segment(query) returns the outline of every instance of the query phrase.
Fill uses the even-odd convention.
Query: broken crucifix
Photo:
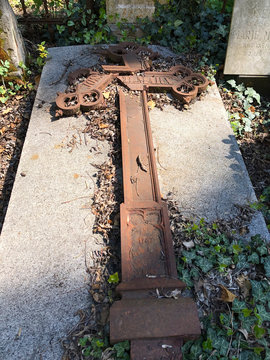
[[[110,311],[110,336],[111,344],[126,340],[131,340],[131,360],[182,359],[181,346],[185,340],[197,338],[200,334],[200,326],[195,303],[189,298],[179,296],[181,290],[185,288],[185,284],[177,279],[177,273],[167,207],[161,199],[147,101],[147,91],[170,90],[172,95],[184,103],[188,103],[207,87],[208,81],[203,75],[195,73],[183,66],[176,66],[165,72],[150,72],[150,61],[141,61],[139,54],[143,52],[147,53],[150,59],[158,55],[146,48],[124,43],[123,45],[109,47],[105,55],[113,61],[124,65],[103,65],[104,73],[93,72],[89,69],[79,69],[68,76],[70,82],[82,75],[87,78],[77,86],[75,92],[58,94],[56,101],[59,116],[76,114],[80,111],[88,111],[106,106],[102,91],[115,77],[129,89],[140,91],[140,96],[132,96],[119,90],[124,198],[120,208],[121,228],[121,251],[122,281],[116,290],[121,296],[121,300],[114,303]]]

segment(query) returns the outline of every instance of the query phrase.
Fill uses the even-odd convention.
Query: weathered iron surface
[[[196,304],[189,298],[185,297],[181,297],[177,299],[171,298],[155,298],[155,292],[151,297],[143,298],[122,299],[121,301],[116,301],[113,306],[113,317],[110,322],[111,340],[114,343],[120,342],[129,339],[135,340],[146,339],[179,338],[183,340],[196,338],[200,332],[200,324],[198,320]]]
[[[84,112],[93,109],[97,109],[106,106],[102,91],[115,77],[113,74],[101,74],[97,72],[91,72],[90,69],[79,69],[69,75],[68,80],[71,84],[75,79],[83,76],[85,77],[87,76],[86,80],[81,83],[77,85],[75,92],[69,93],[57,93],[56,104],[58,109],[57,114],[59,116],[65,115],[70,116],[75,114],[79,112],[80,110]]]
[[[102,74],[86,69],[77,70],[68,76],[68,82],[73,83],[75,79],[85,77],[86,79],[76,87],[75,92],[58,94],[56,101],[60,114],[71,115],[79,111],[84,111],[105,106],[105,101],[101,91],[115,78],[131,90],[140,91],[140,95],[125,95],[120,89],[119,96],[121,129],[124,202],[120,207],[121,229],[121,249],[122,283],[116,288],[122,299],[112,305],[110,313],[110,338],[112,343],[127,340],[131,340],[131,360],[182,359],[181,348],[184,340],[196,338],[200,333],[200,326],[195,303],[190,299],[179,296],[186,285],[177,278],[177,273],[167,207],[161,199],[147,101],[147,91],[158,91],[164,89],[171,91],[174,96],[187,104],[208,86],[208,81],[203,75],[194,73],[186,67],[176,66],[165,72],[144,71],[150,68],[148,59],[157,56],[147,49],[133,44],[126,43],[116,47],[109,47],[105,54],[113,61],[124,65],[103,65],[104,71],[110,74]],[[141,61],[143,53],[145,61]]]
[[[116,73],[133,73],[150,69],[150,64],[149,60],[157,57],[157,54],[152,51],[146,47],[140,46],[133,43],[125,42],[115,46],[110,46],[104,54],[114,62],[122,62],[123,64],[122,66],[118,66],[104,65],[102,66],[104,70],[109,72]],[[146,60],[142,60],[142,54],[148,55],[147,56]]]
[[[73,115],[81,111],[87,111],[107,106],[106,105],[102,92],[111,81],[116,78],[131,90],[137,90],[141,91],[145,89],[149,91],[155,91],[165,89],[171,92],[174,97],[187,104],[196,97],[198,93],[204,91],[209,83],[207,79],[201,74],[194,73],[189,69],[180,65],[173,67],[168,72],[163,72],[145,71],[150,69],[150,64],[149,60],[154,58],[158,55],[147,48],[129,43],[125,43],[120,45],[110,47],[103,53],[110,59],[115,62],[123,63],[123,65],[103,65],[104,72],[109,72],[109,74],[101,74],[86,68],[77,70],[68,75],[68,82],[72,83],[77,79],[81,77],[86,77],[85,81],[77,85],[75,92],[69,93],[59,93],[56,99],[57,111],[57,116],[68,116]],[[141,54],[146,54],[145,60],[142,60]]]
[[[122,275],[123,281],[128,281],[139,277],[152,276],[177,276],[172,243],[166,204],[162,203],[161,198],[157,173],[155,157],[153,146],[147,102],[146,91],[144,90],[140,96],[126,96],[120,91],[119,96],[121,125],[124,196],[125,201],[121,206],[121,228],[122,250]]]
[[[180,348],[183,340],[195,338],[200,334],[200,325],[195,304],[191,299],[178,297],[185,285],[177,279],[177,274],[167,208],[166,204],[161,199],[147,103],[147,93],[145,88],[139,96],[129,96],[120,91],[119,95],[121,130],[124,193],[124,202],[120,207],[121,229],[121,248],[122,282],[117,289],[123,298],[112,305],[110,315],[110,338],[112,343],[131,339],[131,359],[181,359],[181,352]],[[165,345],[169,339],[171,345],[163,347],[159,345]],[[171,295],[176,290],[177,297]]]
[[[124,65],[104,65],[102,66],[105,71],[113,73],[135,73],[135,72],[148,70],[150,67],[149,63],[140,61],[139,57],[135,54],[133,53],[129,53],[131,54],[125,54],[121,55],[122,63],[123,61]]]
[[[172,68],[167,72],[145,72],[141,74],[130,76],[118,76],[117,78],[125,85],[131,90],[141,90],[146,89],[150,91],[160,89],[166,89],[171,91],[174,97],[186,103],[188,103],[197,96],[197,94],[205,90],[209,83],[207,79],[201,74],[194,73],[189,69],[185,67],[179,65]]]

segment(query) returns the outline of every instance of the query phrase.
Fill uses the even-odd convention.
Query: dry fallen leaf
[[[38,86],[39,84],[41,75],[37,75],[36,77],[35,75],[35,85]]]
[[[15,340],[18,340],[20,337],[22,332],[22,328],[20,327],[17,334],[16,333]]]
[[[248,296],[251,289],[251,284],[248,278],[248,277],[243,274],[242,274],[238,276],[236,280],[240,288],[242,293],[245,298]]]
[[[8,114],[9,113],[13,110],[12,108],[8,108],[2,111],[3,116],[4,115]]]
[[[151,101],[148,101],[147,106],[148,104],[148,108],[149,106],[152,110],[154,108],[156,104],[155,103],[153,100],[149,100]]]
[[[181,290],[177,289],[176,289],[172,291],[167,293],[166,295],[165,293],[165,297],[167,298],[171,298],[178,299],[178,298],[181,294]]]
[[[183,245],[187,248],[189,249],[190,248],[194,247],[195,245],[193,241],[192,240],[187,242],[185,241],[184,240]]]
[[[244,236],[248,231],[248,230],[247,226],[244,226],[240,228],[239,232],[241,236]]]
[[[236,295],[229,291],[226,287],[221,284],[219,284],[219,286],[221,289],[221,297],[220,299],[225,302],[233,302],[236,297]]]
[[[110,125],[102,123],[100,125],[99,123],[99,128],[102,129],[106,128]]]
[[[92,207],[92,212],[96,217],[98,214],[98,212],[93,208]]]
[[[104,300],[104,296],[102,294],[98,293],[94,293],[93,295],[93,299],[98,303],[100,303]]]
[[[3,135],[6,130],[6,127],[2,127],[0,130],[0,134]]]
[[[103,92],[103,95],[105,99],[108,99],[110,95],[110,92]]]
[[[244,336],[247,341],[248,339],[248,333],[246,329],[239,329],[239,333],[240,331]]]
[[[113,176],[113,174],[107,174],[105,175],[108,180],[112,180],[111,179]]]

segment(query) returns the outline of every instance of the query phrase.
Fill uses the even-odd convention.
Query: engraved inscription
[[[270,41],[270,31],[260,29],[256,29],[244,31],[240,29],[236,29],[231,31],[231,36],[236,39],[239,40],[251,40],[266,41]]]
[[[159,88],[157,87],[165,88],[169,88],[175,85],[176,85],[180,84],[183,79],[183,74],[178,74],[180,75],[162,75],[148,76],[150,75],[141,76],[135,75],[127,77],[128,76],[118,76],[118,79],[124,84],[128,86],[130,90],[143,90],[145,84],[151,88]]]
[[[229,40],[227,51],[224,73],[227,74],[252,75],[269,75],[270,73],[270,0],[260,0],[256,1],[252,0],[235,0]]]

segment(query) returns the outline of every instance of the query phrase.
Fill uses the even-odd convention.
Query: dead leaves
[[[248,341],[248,333],[246,329],[239,329],[238,331],[242,333],[246,341],[247,339]]]
[[[38,86],[40,81],[41,75],[37,75],[36,77],[35,75],[35,85],[37,89]]]
[[[236,297],[236,295],[229,291],[226,287],[221,284],[219,284],[219,286],[221,290],[221,295],[220,300],[221,300],[225,302],[230,302],[232,303]]]
[[[2,127],[0,130],[1,137],[2,136],[3,136],[7,129],[6,127]]]
[[[4,115],[8,114],[14,110],[11,108],[7,108],[3,110],[1,114]]]
[[[0,112],[0,189],[0,193],[2,193],[2,200],[0,207],[0,229],[1,229],[3,217],[6,209],[10,194],[12,188],[23,143],[28,124],[28,120],[26,118],[26,113],[30,115],[34,99],[34,92],[30,93],[24,91],[18,95],[17,95],[10,98],[4,105],[2,104]],[[2,192],[5,183],[5,191],[3,194]]]
[[[105,99],[109,99],[110,95],[110,93],[108,90],[107,92],[103,92],[103,95]]]
[[[148,107],[152,110],[156,105],[154,101],[152,100],[151,100],[147,102]]]
[[[15,96],[16,100],[20,100],[25,97],[24,96],[24,95],[17,95]]]
[[[240,274],[236,280],[239,286],[244,297],[245,298],[247,298],[251,289],[251,284],[248,278],[248,277],[243,274]]]
[[[194,244],[193,240],[190,241],[183,241],[183,244],[187,249],[192,248],[196,245]]]

